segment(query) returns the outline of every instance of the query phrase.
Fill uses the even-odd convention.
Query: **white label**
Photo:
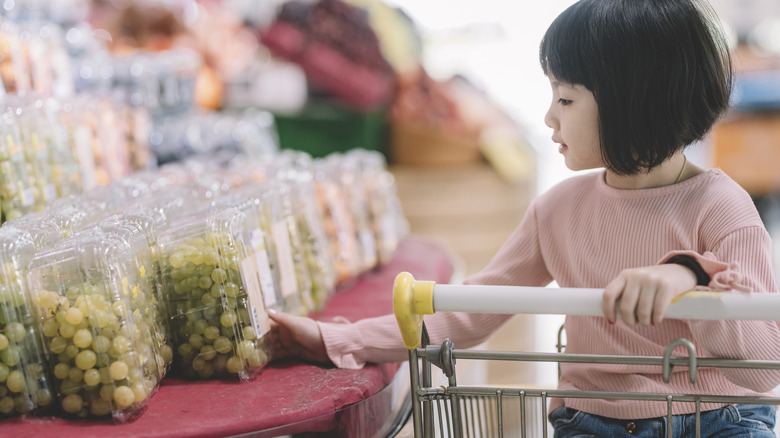
[[[265,233],[260,229],[254,229],[251,234],[251,245],[254,251],[255,255],[256,266],[259,278],[261,288],[265,302],[266,307],[270,308],[276,304],[276,293],[271,270],[269,258],[264,239]]]
[[[260,287],[259,279],[255,262],[252,257],[242,260],[242,268],[241,272],[247,293],[247,306],[257,338],[260,338],[270,330],[270,326]]]
[[[280,285],[282,296],[286,297],[297,293],[298,288],[297,283],[294,264],[292,251],[289,234],[285,222],[277,222],[272,225],[272,234],[274,243],[276,247],[277,256],[277,260],[280,272]]]
[[[273,307],[276,303],[276,293],[271,270],[268,254],[266,250],[261,250],[255,254],[255,258],[258,275],[266,307]]]

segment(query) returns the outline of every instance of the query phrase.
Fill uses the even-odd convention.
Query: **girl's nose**
[[[544,118],[544,122],[549,128],[556,129],[556,120],[553,114],[553,109],[552,105],[551,105],[546,113]]]

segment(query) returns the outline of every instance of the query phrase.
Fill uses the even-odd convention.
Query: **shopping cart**
[[[448,285],[416,280],[408,272],[397,275],[394,286],[394,311],[405,345],[409,349],[412,401],[412,415],[415,437],[464,437],[547,436],[547,403],[550,398],[579,398],[658,401],[667,403],[668,424],[672,424],[672,403],[695,403],[696,437],[700,436],[700,408],[702,403],[757,404],[780,405],[779,397],[760,397],[560,390],[534,388],[457,386],[455,360],[481,360],[652,365],[661,367],[664,380],[668,381],[673,366],[688,366],[690,381],[695,383],[698,369],[704,367],[779,370],[780,362],[769,361],[698,358],[693,343],[682,338],[672,341],[666,348],[663,357],[484,351],[457,349],[449,339],[438,345],[429,345],[422,316],[441,311],[511,314],[554,314],[588,316],[602,316],[601,303],[603,289],[548,288],[505,286]],[[688,292],[670,306],[666,313],[666,318],[712,320],[780,320],[780,294],[746,294],[711,292]],[[432,365],[441,370],[447,383],[439,386],[432,384]],[[681,345],[688,351],[688,357],[672,357],[672,350]],[[507,422],[519,423],[519,431],[508,430]]]

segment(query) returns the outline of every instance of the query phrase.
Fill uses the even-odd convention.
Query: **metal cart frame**
[[[589,316],[601,315],[601,289],[566,289],[500,286],[437,285],[433,282],[418,281],[405,271],[396,277],[394,288],[394,310],[409,356],[412,399],[412,414],[415,437],[505,437],[506,402],[519,403],[520,436],[529,437],[527,411],[533,403],[543,425],[540,436],[547,437],[547,403],[550,398],[583,398],[657,401],[667,403],[667,424],[672,424],[672,403],[695,403],[695,436],[700,437],[701,403],[752,404],[780,405],[780,397],[754,397],[715,395],[615,392],[520,388],[458,386],[455,367],[456,360],[490,360],[539,362],[656,365],[661,367],[664,380],[668,382],[673,366],[688,366],[690,382],[695,383],[698,369],[704,367],[780,370],[780,361],[718,359],[697,357],[693,342],[680,338],[669,343],[662,357],[570,354],[562,353],[561,330],[558,334],[558,353],[540,353],[464,350],[456,349],[448,338],[440,345],[430,346],[422,315],[443,311],[515,314],[559,314]],[[710,292],[688,292],[670,306],[667,312],[667,318],[704,319],[777,320],[780,313],[780,294],[745,294]],[[447,385],[435,386],[431,383],[433,366],[439,368],[447,380]],[[688,351],[687,357],[672,357],[672,350],[681,345]],[[672,437],[672,427],[667,427],[667,436]],[[479,295],[474,295],[474,288],[479,288]],[[538,436],[538,430],[530,436]]]

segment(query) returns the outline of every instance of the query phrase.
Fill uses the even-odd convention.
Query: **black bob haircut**
[[[602,157],[607,168],[619,174],[630,175],[654,168],[682,148],[704,137],[728,106],[733,80],[730,53],[725,39],[717,26],[714,13],[705,5],[697,5],[691,0],[581,0],[567,9],[555,19],[543,38],[540,47],[540,62],[545,74],[551,74],[564,83],[583,86],[593,93],[597,103]]]

